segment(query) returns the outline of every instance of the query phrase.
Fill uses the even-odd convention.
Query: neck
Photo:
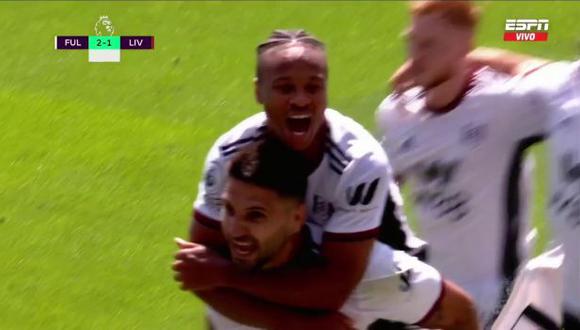
[[[325,138],[328,133],[328,127],[325,121],[319,130],[316,135],[314,139],[312,144],[306,149],[302,153],[307,159],[311,161],[312,165],[312,171],[316,168],[322,160],[324,155],[325,142]]]
[[[267,269],[279,268],[290,262],[298,253],[303,243],[303,239],[302,232],[298,232],[291,237],[282,247],[262,268]]]
[[[471,77],[472,72],[464,65],[461,65],[450,77],[432,88],[426,91],[426,105],[428,110],[437,113],[443,113],[451,111],[461,100],[470,87]]]

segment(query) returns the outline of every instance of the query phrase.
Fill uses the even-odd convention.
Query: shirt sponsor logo
[[[465,143],[473,146],[477,146],[485,139],[487,130],[487,126],[483,124],[478,125],[474,124],[469,124],[462,129],[461,136],[461,140]]]
[[[355,187],[351,187],[347,188],[346,194],[348,205],[354,206],[360,204],[365,205],[369,205],[373,199],[379,182],[381,178],[377,178],[369,183],[361,183]]]
[[[334,205],[323,198],[319,195],[315,194],[313,198],[312,211],[312,221],[322,226],[324,226],[332,216],[335,211]]]

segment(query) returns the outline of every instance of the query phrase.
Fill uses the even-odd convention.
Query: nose
[[[290,104],[293,106],[301,108],[305,107],[309,105],[311,101],[311,98],[306,91],[302,90],[298,90],[292,97],[290,100]]]
[[[248,230],[244,223],[238,219],[232,217],[229,222],[228,225],[230,233],[230,236],[234,238],[244,236],[248,234]]]

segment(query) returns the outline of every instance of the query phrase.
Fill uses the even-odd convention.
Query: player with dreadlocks
[[[328,71],[324,44],[304,31],[275,31],[267,41],[259,46],[255,85],[255,94],[264,111],[248,118],[220,137],[209,152],[194,208],[194,219],[191,229],[191,241],[199,245],[179,252],[175,266],[184,289],[192,290],[207,303],[217,309],[228,304],[228,295],[245,294],[271,303],[300,308],[324,310],[338,310],[363,276],[373,243],[379,235],[382,219],[397,219],[394,215],[382,217],[388,195],[392,206],[401,199],[390,176],[390,168],[385,154],[376,140],[358,123],[334,110],[327,108],[327,81]],[[314,268],[286,270],[274,273],[249,274],[238,270],[232,263],[217,257],[213,252],[227,250],[227,244],[220,229],[223,207],[221,198],[227,176],[226,163],[243,148],[264,139],[268,135],[275,136],[292,149],[299,152],[310,162],[310,172],[305,202],[308,213],[307,224],[325,262]],[[251,240],[236,240],[230,246],[232,254],[238,258],[251,259],[257,257],[258,246]],[[401,234],[396,247],[409,250],[414,241],[409,238],[406,225],[400,221],[394,221],[393,231]],[[390,206],[391,214],[396,214],[396,207]],[[284,175],[286,168],[279,168],[280,175]]]

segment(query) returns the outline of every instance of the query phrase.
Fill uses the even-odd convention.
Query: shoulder
[[[371,170],[376,167],[381,168],[385,168],[388,164],[387,157],[376,138],[369,133],[364,127],[352,119],[332,109],[328,109],[326,116],[330,131],[326,142],[327,152],[331,153],[331,158],[338,158],[344,161],[344,165],[343,172],[352,174],[367,170]]]
[[[221,135],[216,141],[212,149],[216,157],[227,158],[246,146],[263,138],[266,130],[266,122],[265,124],[266,117],[264,113],[258,113],[251,116],[241,122],[228,131]]]
[[[424,101],[421,90],[420,88],[413,88],[401,94],[390,94],[381,102],[376,112],[376,121],[380,131],[383,133],[391,127],[398,125],[403,122],[412,121],[424,106]]]
[[[520,92],[526,92],[534,91],[546,96],[565,97],[577,94],[580,87],[580,61],[572,62],[561,61],[557,62],[552,62],[533,69],[515,78],[521,85]]]
[[[579,77],[580,73],[580,61],[571,62],[565,61],[559,61],[555,62],[550,62],[540,66],[538,66],[527,71],[520,76],[532,79],[542,78],[547,79],[551,81],[563,79],[573,78],[574,76]]]
[[[240,149],[250,144],[263,138],[265,131],[265,114],[259,113],[244,120],[220,136],[214,143],[207,155],[205,161],[204,178],[211,181],[218,180],[220,176],[225,176],[225,170],[227,161],[233,157]]]
[[[473,73],[473,88],[469,93],[472,97],[505,95],[507,93],[516,85],[516,81],[510,75],[500,72],[489,67],[485,67]]]
[[[511,119],[514,113],[520,114],[518,111],[505,111],[510,109],[517,108],[521,110],[531,107],[538,100],[533,90],[525,88],[522,82],[522,77],[518,76],[514,77],[487,67],[484,67],[473,74],[473,87],[468,94],[468,98],[473,106],[480,108],[488,109],[496,116],[507,116]]]
[[[220,196],[224,188],[227,176],[227,171],[228,161],[243,147],[253,142],[261,139],[265,130],[265,115],[261,114],[257,114],[244,120],[218,138],[209,151],[206,157],[201,181],[198,187],[198,197],[194,204],[195,209],[199,211],[205,216],[211,219],[219,219],[219,212],[221,208]]]

